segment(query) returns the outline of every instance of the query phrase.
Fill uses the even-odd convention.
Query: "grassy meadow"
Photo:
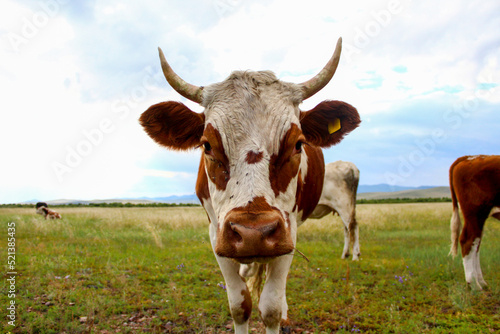
[[[4,275],[2,295],[2,332],[29,333],[231,333],[232,329],[224,285],[208,239],[208,221],[202,207],[188,208],[57,208],[64,219],[47,221],[32,209],[0,209],[1,232],[0,245],[2,252]],[[311,262],[296,256],[289,274],[287,289],[290,324],[284,332],[296,333],[491,333],[500,331],[500,224],[492,218],[487,221],[481,248],[481,265],[489,288],[484,291],[471,291],[466,287],[461,258],[449,258],[451,203],[421,203],[417,204],[358,204],[357,216],[360,225],[361,261],[340,260],[343,243],[343,227],[338,216],[328,216],[320,220],[309,220],[300,228],[297,247]],[[17,318],[15,327],[9,326],[6,319],[7,292],[7,223],[16,222],[16,292]],[[252,333],[263,333],[255,301],[250,326]]]

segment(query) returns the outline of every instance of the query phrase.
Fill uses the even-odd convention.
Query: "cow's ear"
[[[311,110],[301,112],[301,122],[302,131],[308,142],[316,146],[327,148],[340,142],[344,136],[356,128],[361,122],[359,115],[356,109],[351,105],[341,101],[323,101]]]
[[[139,121],[148,135],[159,144],[168,148],[176,150],[187,150],[198,146],[204,130],[204,114],[197,113],[191,110],[182,103],[169,101],[160,103],[152,106],[141,115]]]

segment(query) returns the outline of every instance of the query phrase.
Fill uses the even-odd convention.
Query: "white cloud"
[[[178,153],[158,153],[163,151],[146,136],[137,122],[139,115],[152,104],[169,99],[185,101],[168,86],[161,74],[156,47],[161,46],[175,71],[194,84],[205,85],[225,78],[234,69],[271,69],[285,81],[304,82],[322,68],[331,56],[338,36],[343,38],[344,48],[339,68],[331,83],[302,106],[305,111],[325,99],[342,99],[357,107],[364,121],[360,128],[346,138],[346,142],[326,153],[330,157],[351,158],[372,177],[365,183],[382,183],[383,171],[397,166],[399,157],[412,150],[412,143],[436,127],[445,129],[450,138],[438,148],[451,156],[470,152],[452,147],[469,128],[477,129],[488,113],[488,126],[481,133],[481,143],[497,142],[493,128],[500,120],[491,110],[500,103],[500,36],[496,17],[500,7],[499,1],[447,1],[439,3],[389,0],[338,3],[330,1],[293,2],[284,0],[247,2],[237,1],[200,1],[195,3],[143,1],[68,2],[47,8],[49,2],[28,1],[24,5],[4,0],[0,14],[0,89],[2,93],[0,124],[1,156],[12,157],[0,167],[0,186],[9,191],[0,194],[0,202],[67,197],[90,198],[117,197],[121,195],[148,196],[148,190],[159,181],[166,192],[193,193],[199,153],[190,153],[180,158]],[[65,164],[70,152],[79,150],[86,155],[60,178],[54,170],[54,162]],[[460,109],[474,116],[463,120],[472,126],[455,131],[443,117],[450,110],[456,118]],[[426,102],[439,117],[417,118]],[[389,156],[381,166],[369,162],[370,155]],[[426,178],[431,174],[423,165],[415,170]],[[185,102],[195,111],[202,111],[195,103]],[[400,142],[394,142],[388,133],[397,134]],[[364,145],[376,152],[362,153]],[[163,188],[154,188],[155,195],[161,194]]]

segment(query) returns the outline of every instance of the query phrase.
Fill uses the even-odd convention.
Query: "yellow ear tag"
[[[341,129],[341,123],[339,118],[336,118],[334,122],[330,122],[328,125],[328,130],[330,134],[334,134],[332,133],[336,132]]]

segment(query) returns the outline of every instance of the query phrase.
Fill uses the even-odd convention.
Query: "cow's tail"
[[[248,265],[242,265],[240,268],[240,275],[243,277],[247,277],[247,286],[249,290],[251,295],[256,299],[258,299],[261,293],[262,289],[262,284],[266,267],[266,264],[254,263]]]
[[[450,180],[450,189],[452,201],[453,211],[450,223],[451,235],[451,247],[449,255],[451,255],[454,257],[457,255],[458,251],[459,238],[461,229],[461,222],[460,218],[459,207],[457,197],[454,189],[453,176],[453,172],[454,168],[458,161],[456,161],[450,168],[449,178]]]

